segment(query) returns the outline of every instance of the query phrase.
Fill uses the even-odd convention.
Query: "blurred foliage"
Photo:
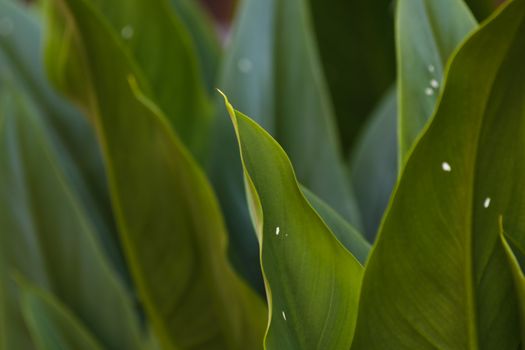
[[[523,211],[525,159],[525,0],[510,0],[496,12],[497,1],[433,0],[364,1],[278,0],[207,1],[187,0],[46,0],[30,6],[17,0],[0,0],[0,350],[109,349],[182,350],[235,349],[515,349],[523,347],[525,232]]]

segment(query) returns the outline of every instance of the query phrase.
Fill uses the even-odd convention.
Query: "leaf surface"
[[[19,292],[10,274],[15,271],[33,284],[53,294],[79,317],[94,335],[109,349],[139,349],[141,341],[141,334],[137,317],[132,300],[99,245],[95,229],[58,162],[59,155],[52,146],[49,135],[36,108],[29,98],[13,90],[2,92],[3,98],[0,110],[2,122],[0,137],[0,210],[2,214],[0,218],[0,282],[2,291],[0,303],[2,331],[5,336],[2,340],[8,349],[28,349],[26,329],[23,325],[18,304]]]
[[[142,1],[114,0],[110,1],[100,0],[90,0],[89,4],[93,5],[110,28],[114,39],[118,40],[133,62],[133,73],[140,81],[145,94],[153,99],[165,114],[187,147],[196,155],[201,156],[207,141],[211,112],[211,105],[206,90],[195,47],[186,28],[178,16],[174,13],[168,0]],[[86,64],[85,55],[76,39],[76,29],[71,21],[61,16],[61,9],[56,7],[57,1],[49,0],[50,34],[47,38],[47,62],[52,76],[65,91],[73,91],[70,95],[84,93],[84,99],[89,98],[89,89],[84,82],[89,80],[82,68],[82,64]],[[60,64],[56,62],[58,55]]]
[[[397,5],[396,22],[396,36],[398,71],[398,106],[399,112],[398,123],[399,161],[400,167],[404,164],[409,151],[434,110],[437,98],[440,94],[444,69],[451,54],[471,31],[476,28],[476,22],[463,0],[399,0]]]
[[[512,2],[471,36],[456,54],[448,67],[442,97],[431,123],[409,156],[382,226],[375,246],[370,255],[364,277],[353,349],[431,349],[438,348],[461,349],[517,349],[519,342],[517,304],[512,284],[512,277],[498,235],[498,215],[506,217],[506,227],[518,241],[525,236],[522,217],[525,194],[525,187],[521,180],[525,174],[522,160],[525,156],[525,82],[522,78],[525,73],[525,1],[517,0]]]
[[[507,258],[509,264],[511,268],[514,280],[514,284],[518,300],[519,307],[521,340],[522,344],[525,344],[525,276],[518,260],[506,238],[501,223],[500,231],[500,235],[501,243],[505,251]],[[523,251],[520,252],[522,258],[525,256]]]
[[[397,153],[397,94],[395,89],[392,89],[383,97],[363,128],[362,133],[357,141],[349,163],[351,180],[363,222],[365,236],[370,242],[374,242],[380,222],[386,209],[396,182],[398,172]]]
[[[227,108],[236,130],[244,168],[248,199],[261,248],[261,260],[270,308],[270,322],[265,341],[266,349],[342,349],[350,347],[356,315],[358,295],[363,268],[355,258],[341,245],[327,226],[310,205],[300,190],[289,159],[284,151],[271,136],[253,121],[237,111],[226,101]]]
[[[361,220],[347,175],[338,139],[333,111],[316,48],[309,17],[307,0],[275,1],[246,0],[241,3],[238,10],[230,44],[226,50],[218,85],[238,108],[252,117],[280,143],[290,157],[300,183],[317,195],[357,229],[361,229]],[[244,276],[260,276],[258,269],[258,248],[246,207],[241,166],[238,156],[238,147],[227,114],[220,106],[223,102],[217,99],[213,146],[209,173],[226,217],[232,241],[231,255]],[[251,283],[261,289],[260,277]]]
[[[69,17],[74,19],[84,52],[105,54],[92,54],[84,56],[93,98],[82,101],[96,125],[107,166],[113,203],[118,219],[119,229],[133,276],[150,320],[162,346],[167,349],[255,349],[261,347],[266,318],[265,306],[232,271],[226,257],[226,233],[217,202],[204,174],[176,134],[159,108],[141,92],[141,80],[132,76],[134,66],[119,41],[87,0],[66,0],[61,2]]]
[[[37,349],[42,350],[72,349],[79,350],[101,350],[103,348],[75,316],[75,315],[51,295],[32,286],[25,285],[22,289],[22,294],[21,301],[24,317],[29,327]]]

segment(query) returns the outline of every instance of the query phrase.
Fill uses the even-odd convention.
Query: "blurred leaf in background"
[[[372,1],[352,0],[309,0],[319,50],[324,70],[335,109],[343,151],[347,152],[354,146],[359,133],[376,104],[391,85],[395,78],[394,23],[394,11],[395,0],[376,0]]]

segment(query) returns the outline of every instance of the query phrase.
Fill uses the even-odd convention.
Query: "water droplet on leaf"
[[[132,38],[134,34],[134,30],[132,26],[128,25],[125,25],[121,30],[121,35],[123,39],[127,39],[128,40]]]
[[[240,58],[238,62],[238,68],[241,73],[248,73],[252,70],[253,66],[252,62],[247,58]]]
[[[451,167],[449,163],[447,162],[443,162],[442,165],[442,169],[447,172],[450,172],[451,171]]]

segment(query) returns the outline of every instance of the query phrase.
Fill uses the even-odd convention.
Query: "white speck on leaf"
[[[432,79],[430,82],[431,87],[433,88],[437,88],[439,87],[439,83],[436,79]]]
[[[441,165],[443,170],[447,172],[450,172],[451,171],[451,167],[449,163],[447,162],[443,162]]]
[[[427,68],[430,73],[431,73],[435,72],[435,68],[434,65],[430,64]]]
[[[280,227],[276,227],[275,234],[278,235],[280,234]]]
[[[488,197],[484,200],[483,206],[485,207],[483,208],[488,208],[490,205],[491,199],[492,198]]]
[[[237,64],[238,68],[241,73],[248,73],[252,70],[253,66],[253,63],[247,58],[240,58]]]
[[[434,94],[434,90],[432,88],[428,87],[425,90],[425,94],[428,96],[432,96]]]
[[[287,321],[286,315],[284,311],[282,311],[282,316],[285,321]]]
[[[132,38],[134,34],[134,30],[132,26],[128,25],[125,25],[121,30],[121,34],[122,38],[123,38],[128,40]]]

